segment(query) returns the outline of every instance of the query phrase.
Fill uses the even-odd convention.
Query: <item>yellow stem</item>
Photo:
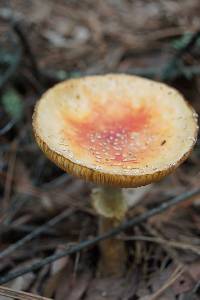
[[[94,190],[92,194],[93,206],[100,216],[99,223],[99,234],[102,234],[114,228],[119,225],[124,218],[127,210],[127,205],[123,197],[121,188],[119,189],[108,187],[102,187]],[[100,253],[101,255],[99,263],[98,272],[100,276],[122,276],[124,272],[127,259],[127,255],[124,242],[118,239],[114,238],[110,238],[100,243]]]

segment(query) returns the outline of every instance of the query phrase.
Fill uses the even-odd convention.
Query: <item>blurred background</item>
[[[73,77],[112,72],[123,72],[138,75],[165,82],[177,88],[188,100],[199,114],[200,110],[200,0],[93,0],[42,0],[0,0],[0,224],[0,279],[8,274],[27,267],[78,242],[93,237],[97,234],[97,218],[90,205],[89,197],[92,185],[62,172],[41,153],[35,143],[32,133],[32,119],[33,107],[43,92],[58,82]],[[126,241],[129,254],[129,264],[127,268],[127,277],[120,281],[116,279],[99,280],[95,275],[98,258],[98,247],[94,247],[45,265],[36,271],[31,270],[6,284],[9,288],[24,291],[58,300],[141,299],[186,300],[199,299],[200,273],[200,196],[196,196],[162,214],[155,217],[121,235]],[[127,218],[131,218],[174,196],[200,186],[200,143],[199,138],[195,148],[189,159],[174,173],[158,184],[151,185],[134,191],[127,191],[127,195],[134,202],[143,201],[134,209],[129,211]],[[20,246],[17,242],[56,216],[59,218],[53,226],[44,228],[42,234],[38,233]],[[15,247],[7,252],[1,252],[12,245]],[[137,236],[134,241],[128,237]],[[0,295],[0,300],[8,299]]]

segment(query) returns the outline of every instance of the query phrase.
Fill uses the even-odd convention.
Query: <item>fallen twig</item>
[[[160,297],[166,289],[172,285],[183,273],[184,271],[184,269],[179,266],[175,269],[175,270],[171,276],[162,287],[157,290],[154,294],[150,296],[149,300],[152,300],[161,299]]]
[[[12,186],[13,178],[15,167],[16,158],[17,152],[16,150],[18,146],[18,140],[14,140],[14,141],[11,146],[12,150],[10,154],[10,156],[8,164],[8,169],[6,177],[5,188],[3,202],[3,210],[6,210],[9,206],[9,200]]]
[[[191,292],[188,297],[188,298],[184,300],[192,300],[194,295],[199,291],[200,287],[200,279],[195,285],[191,291]]]
[[[121,238],[124,240],[131,241],[129,240],[136,241],[145,241],[160,244],[164,244],[174,248],[185,250],[188,250],[193,252],[200,256],[200,247],[197,247],[193,245],[185,243],[179,242],[172,240],[168,240],[161,238],[156,238],[148,236],[126,236]]]
[[[171,207],[185,201],[189,198],[200,193],[200,188],[187,192],[186,192],[168,201],[163,203],[159,206],[148,211],[135,218],[123,223],[122,225],[111,230],[102,235],[95,238],[91,240],[87,240],[80,243],[76,245],[71,247],[60,253],[49,256],[42,260],[27,267],[22,268],[15,272],[11,272],[4,276],[0,277],[0,284],[5,283],[18,277],[30,272],[35,271],[46,265],[51,263],[65,256],[76,253],[86,248],[93,246],[101,241],[116,235],[120,232],[130,227],[137,225],[155,215],[161,213],[165,211]]]
[[[20,291],[16,291],[12,289],[6,287],[0,286],[0,295],[2,295],[2,296],[18,300],[52,300],[52,299],[40,296],[25,292]]]
[[[12,129],[16,122],[15,120],[11,120],[2,128],[0,128],[0,136],[5,134]]]
[[[37,84],[38,93],[41,94],[44,92],[43,81],[44,77],[42,75],[38,65],[37,60],[36,60],[29,41],[21,25],[18,21],[14,20],[12,20],[11,24],[13,29],[15,33],[18,37],[21,43],[23,49],[30,63],[30,67],[33,75],[37,82],[36,86]]]
[[[34,75],[39,81],[40,76],[40,73],[38,65],[34,55],[31,48],[28,40],[21,26],[18,21],[13,21],[12,24],[14,32],[16,33],[20,40],[25,52],[26,52],[27,55],[31,64],[31,67]]]
[[[7,248],[4,251],[0,252],[0,259],[4,258],[6,257],[32,239],[44,232],[50,227],[54,226],[59,222],[60,222],[71,215],[75,210],[76,209],[69,209],[69,208],[64,211],[47,222],[43,225],[33,231],[15,243],[11,245]]]

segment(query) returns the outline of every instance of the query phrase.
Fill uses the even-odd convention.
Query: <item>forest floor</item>
[[[195,300],[200,299],[200,191],[194,195],[190,194],[180,203],[120,233],[117,238],[125,240],[129,257],[126,275],[122,278],[97,278],[96,271],[99,257],[98,243],[50,262],[44,260],[53,255],[58,255],[85,240],[92,239],[97,236],[97,217],[91,206],[90,195],[93,184],[74,178],[60,170],[43,155],[35,143],[32,133],[32,116],[34,105],[44,91],[59,81],[88,74],[119,72],[135,74],[166,82],[180,91],[194,108],[200,114],[200,7],[199,0],[161,0],[157,1],[103,0],[58,0],[30,1],[22,0],[0,0],[0,93],[1,97],[0,114],[0,244],[0,283],[4,283],[0,288],[0,300],[9,299],[106,300]],[[127,220],[132,220],[136,216],[144,213],[179,195],[183,195],[200,187],[200,140],[199,138],[190,158],[172,174],[159,183],[128,191],[132,201],[140,203],[128,211]],[[37,262],[43,263],[38,267],[34,267]]]

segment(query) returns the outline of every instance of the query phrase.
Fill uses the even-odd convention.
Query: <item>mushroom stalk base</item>
[[[93,205],[95,209],[100,216],[99,221],[99,233],[100,235],[116,227],[121,223],[125,216],[127,209],[127,205],[122,193],[122,189],[118,188],[104,187],[93,190],[92,195]],[[101,256],[99,261],[98,274],[100,276],[122,276],[125,270],[126,263],[127,259],[127,255],[124,242],[121,240],[114,238],[110,238],[100,243],[100,252]]]

